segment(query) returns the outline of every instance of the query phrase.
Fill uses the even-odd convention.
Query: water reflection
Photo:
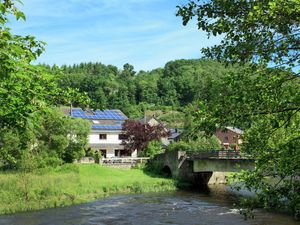
[[[234,196],[224,194],[223,190],[213,189],[210,193],[200,194],[198,193],[184,192],[157,193],[138,195],[130,195],[116,196],[89,203],[76,206],[61,208],[44,210],[30,213],[23,213],[15,215],[0,217],[0,224],[29,225],[42,225],[83,224],[94,225],[104,224],[108,225],[113,224],[123,224],[121,225],[132,224],[144,225],[151,224],[179,224],[185,225],[190,224],[205,225],[209,224],[262,225],[267,225],[272,224],[276,225],[299,224],[291,218],[282,215],[265,213],[258,213],[255,220],[244,221],[238,210],[231,207],[234,200]]]

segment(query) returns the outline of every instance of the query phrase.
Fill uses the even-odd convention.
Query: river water
[[[177,191],[175,192],[170,192],[114,196],[88,203],[75,206],[37,211],[36,212],[24,213],[0,217],[0,224],[25,225],[108,225],[113,225],[117,224],[124,225],[129,225],[133,224],[142,225],[163,225],[170,224],[187,225],[191,224],[204,225],[288,225],[300,224],[287,215],[268,213],[262,211],[256,212],[255,219],[245,220],[233,206],[232,204],[234,200],[227,194],[223,192],[213,191],[206,193]]]

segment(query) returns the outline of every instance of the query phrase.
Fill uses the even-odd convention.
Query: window
[[[107,134],[99,134],[99,139],[102,140],[106,140],[107,138]]]
[[[225,136],[224,138],[224,142],[228,142],[228,136]]]
[[[119,140],[125,140],[126,139],[126,135],[124,134],[119,134],[118,137]]]

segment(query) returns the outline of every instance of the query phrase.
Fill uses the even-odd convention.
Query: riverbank
[[[112,194],[127,193],[137,193],[154,192],[171,190],[175,190],[176,186],[173,180],[145,174],[141,169],[120,169],[104,167],[94,164],[85,165],[73,164],[67,164],[57,168],[49,168],[29,173],[11,172],[0,172],[0,214],[5,214],[43,209],[47,208],[60,207],[77,204],[90,201],[108,196]]]

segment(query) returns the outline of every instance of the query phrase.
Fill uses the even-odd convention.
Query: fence
[[[100,163],[104,165],[113,164],[126,164],[135,165],[139,163],[144,163],[148,161],[149,159],[149,157],[141,157],[133,158],[130,157],[126,158],[102,158],[104,159],[100,160]]]
[[[188,156],[191,158],[196,158],[207,159],[211,158],[224,159],[240,159],[241,157],[240,151],[232,150],[212,150],[214,151],[198,152],[187,152]]]

